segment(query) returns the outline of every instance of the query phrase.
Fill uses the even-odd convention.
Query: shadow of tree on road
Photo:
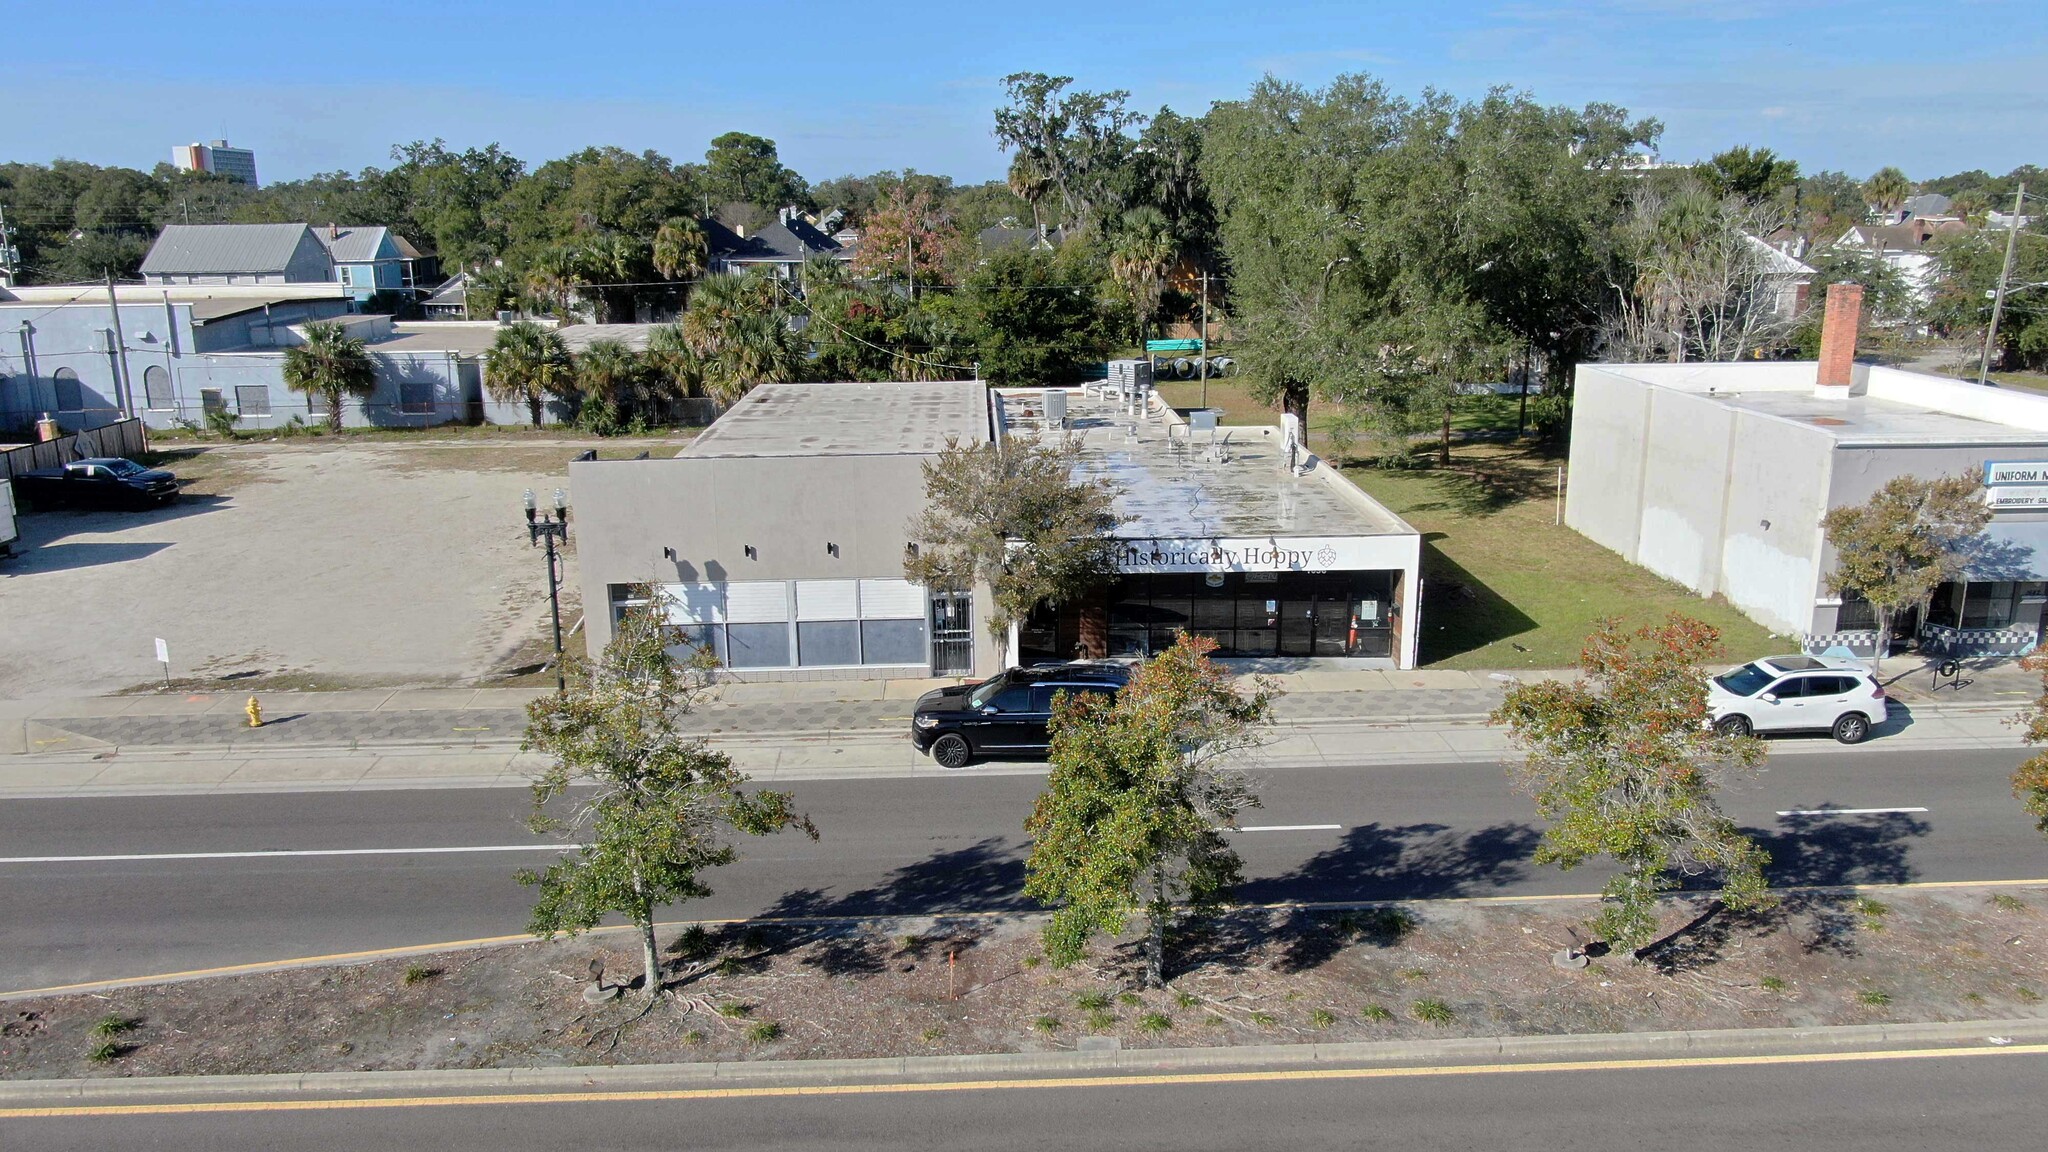
[[[785,952],[810,947],[804,962],[832,975],[875,974],[897,961],[915,963],[929,956],[972,948],[987,931],[978,921],[956,919],[963,913],[1034,911],[1038,906],[1023,895],[1024,869],[1022,849],[994,836],[963,848],[937,852],[923,860],[899,868],[877,884],[840,893],[815,887],[791,890],[759,914],[758,921],[821,920],[816,924],[764,924],[773,941],[772,950]],[[886,916],[933,916],[935,924],[931,933],[891,940],[849,919]]]
[[[1316,855],[1289,873],[1244,884],[1237,895],[1245,903],[1331,903],[1438,899],[1494,892],[1523,878],[1541,833],[1526,823],[1503,823],[1465,833],[1434,823],[1388,826],[1375,823],[1349,828],[1337,846]],[[1410,925],[1407,914],[1396,908],[1356,912],[1291,908],[1271,930],[1284,944],[1279,966],[1290,972],[1319,967],[1354,942],[1368,942],[1384,948],[1398,942]],[[1199,957],[1214,962],[1249,942],[1229,937],[1233,929],[1220,925],[1199,942]]]

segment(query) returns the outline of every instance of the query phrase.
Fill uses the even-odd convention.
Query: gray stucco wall
[[[1649,400],[1646,386],[1583,364],[1576,369],[1565,515],[1565,525],[1633,561],[1641,526],[1642,490],[1641,475],[1645,449]]]
[[[1581,366],[1575,380],[1574,417],[1565,524],[1631,561],[1706,596],[1720,594],[1752,618],[1779,632],[1805,632],[1811,627],[1821,545],[1818,522],[1826,506],[1832,442],[1825,432],[1731,408],[1711,398],[1663,389],[1591,366]]]
[[[569,473],[578,578],[582,588],[589,650],[595,654],[610,640],[609,584],[819,579],[902,579],[908,520],[923,506],[922,455],[682,458],[571,463]],[[993,645],[985,638],[986,594],[976,593],[976,666],[983,673],[993,668]],[[674,548],[677,560],[666,560],[662,549]],[[755,559],[744,555],[749,544],[757,550]]]
[[[1834,455],[1831,439],[1820,431],[1746,413],[1737,422],[1730,455],[1727,508],[1722,531],[1719,592],[1751,618],[1780,633],[1808,632],[1821,569],[1822,532],[1820,528]]]

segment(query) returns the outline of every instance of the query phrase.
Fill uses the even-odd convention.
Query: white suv
[[[1841,743],[1854,744],[1866,739],[1872,727],[1885,721],[1889,712],[1887,695],[1859,660],[1793,655],[1762,658],[1710,679],[1708,686],[1708,702],[1714,729],[1725,734],[1748,735],[1753,732],[1828,731]]]

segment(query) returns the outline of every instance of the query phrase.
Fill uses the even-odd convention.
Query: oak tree
[[[2012,778],[2013,791],[2028,814],[2035,818],[2037,830],[2048,836],[2048,752],[2040,752],[2019,765]],[[2017,719],[2023,730],[2022,740],[2031,745],[2048,744],[2048,650],[2038,650],[2021,661],[2022,667],[2043,676],[2043,692]]]
[[[535,833],[576,836],[578,845],[545,869],[521,871],[518,879],[539,891],[528,930],[545,939],[587,931],[610,915],[622,916],[638,930],[646,995],[655,996],[662,986],[654,919],[657,909],[713,893],[701,874],[738,858],[729,833],[764,835],[795,827],[816,840],[816,827],[794,809],[789,793],[745,790],[748,779],[725,755],[679,726],[704,686],[705,661],[679,662],[670,655],[659,608],[649,605],[626,610],[598,660],[572,668],[568,690],[530,703],[523,750],[546,753],[555,760],[533,783],[534,812],[528,824]]]
[[[1118,571],[1111,533],[1123,520],[1113,509],[1117,490],[1105,480],[1075,478],[1078,442],[1047,443],[1031,435],[1008,435],[1001,442],[963,443],[952,439],[936,457],[923,463],[926,504],[907,526],[916,548],[905,555],[905,579],[931,588],[965,590],[986,584],[990,591],[988,630],[997,647],[999,665],[1007,665],[1009,630],[1041,602],[1066,600],[1112,577]]]
[[[1219,905],[1241,879],[1241,862],[1226,837],[1241,811],[1260,806],[1253,779],[1232,759],[1258,741],[1269,722],[1274,688],[1263,681],[1241,692],[1209,657],[1215,641],[1181,632],[1172,647],[1138,669],[1132,681],[1112,700],[1097,694],[1060,695],[1050,724],[1049,781],[1026,825],[1033,845],[1026,863],[1026,894],[1054,910],[1043,932],[1046,955],[1059,967],[1080,960],[1092,935],[1119,935],[1136,915],[1145,919],[1145,983],[1154,988],[1163,985],[1168,934],[1186,904],[1199,912]]]
[[[1989,521],[1992,511],[1981,499],[1981,485],[1974,477],[1961,475],[1928,479],[1912,476],[1893,477],[1864,504],[1831,509],[1822,520],[1827,540],[1836,553],[1836,564],[1824,581],[1834,595],[1854,595],[1868,602],[1875,613],[1878,633],[1871,662],[1874,672],[1888,648],[1894,620],[1901,611],[1926,603],[1939,585],[1961,576],[1974,540]]]
[[[1721,873],[1720,899],[1732,910],[1754,910],[1769,901],[1763,869],[1769,858],[1722,813],[1716,795],[1730,778],[1760,766],[1766,749],[1756,737],[1721,734],[1710,727],[1704,661],[1719,649],[1719,631],[1701,621],[1674,614],[1665,623],[1627,632],[1614,620],[1602,621],[1579,656],[1583,679],[1516,684],[1491,718],[1527,756],[1514,777],[1549,823],[1533,859],[1569,870],[1593,858],[1607,857],[1619,867],[1603,889],[1603,906],[1592,927],[1616,948],[1638,950],[1658,934],[1657,896],[1677,885],[1673,874]]]

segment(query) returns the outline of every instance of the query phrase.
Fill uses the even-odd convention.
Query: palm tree
[[[469,273],[466,285],[466,297],[469,315],[484,318],[490,317],[502,310],[518,309],[526,287],[521,278],[510,269],[500,265],[484,267]]]
[[[703,378],[703,363],[686,338],[680,325],[671,323],[656,326],[649,331],[646,358],[650,371],[650,387],[657,395],[664,394],[669,400],[701,394]]]
[[[781,289],[765,275],[715,275],[702,281],[677,325],[679,338],[696,356],[704,389],[723,404],[731,404],[759,383],[796,380],[803,370],[804,354],[801,343],[790,329],[785,312],[777,306]]]
[[[1121,219],[1109,259],[1112,274],[1132,298],[1139,325],[1139,336],[1141,340],[1158,307],[1164,279],[1176,255],[1170,224],[1158,208],[1147,205],[1127,211]]]
[[[624,410],[642,401],[642,380],[646,371],[641,356],[619,340],[595,340],[574,357],[575,390],[587,401],[602,401]]]
[[[534,427],[542,425],[544,399],[574,394],[574,363],[559,333],[531,322],[519,322],[500,329],[486,358],[486,387],[492,398],[504,403],[526,403]]]
[[[573,319],[569,300],[572,290],[581,280],[579,268],[580,254],[573,248],[558,246],[540,252],[529,264],[526,273],[527,289],[537,304],[564,320]]]
[[[664,222],[654,236],[652,253],[653,267],[663,278],[674,280],[694,279],[705,271],[708,255],[708,238],[700,223],[693,217],[674,217]]]
[[[1008,187],[1014,194],[1028,203],[1033,213],[1035,232],[1042,237],[1044,233],[1039,205],[1051,183],[1041,163],[1034,154],[1020,149],[1013,158],[1007,174]]]
[[[622,287],[643,280],[648,248],[643,241],[618,233],[604,233],[584,246],[578,253],[577,271],[583,284],[593,287],[595,297],[602,304],[607,322],[630,322],[632,287]],[[619,306],[622,299],[627,303],[623,309]]]
[[[326,401],[329,427],[338,431],[342,425],[344,396],[366,398],[375,391],[377,381],[374,366],[361,340],[348,336],[344,325],[338,321],[307,324],[304,344],[287,348],[283,366],[283,377],[287,387],[311,397],[322,397]]]
[[[1874,174],[1864,185],[1864,193],[1866,200],[1887,215],[1897,210],[1912,193],[1912,185],[1902,171],[1895,167],[1887,166]]]
[[[797,340],[780,313],[746,313],[737,317],[724,329],[717,354],[707,361],[704,383],[707,391],[722,404],[730,405],[758,384],[796,380],[800,374],[803,360]]]

